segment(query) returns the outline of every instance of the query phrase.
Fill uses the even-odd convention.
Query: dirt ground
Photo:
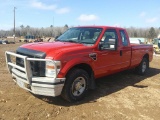
[[[17,50],[15,49],[23,43],[15,43],[17,44],[0,45],[0,120],[46,120],[44,119],[52,120],[50,119],[62,120],[66,119],[67,120],[160,120],[160,56],[154,56],[153,60],[150,64],[150,69],[147,75],[143,76],[139,76],[134,74],[133,70],[123,72],[103,78],[97,80],[97,89],[89,91],[87,97],[83,100],[79,102],[73,103],[69,103],[64,100],[60,97],[51,98],[53,97],[36,96],[22,89],[15,84],[11,78],[11,76],[8,72],[6,67],[4,53],[7,50]]]

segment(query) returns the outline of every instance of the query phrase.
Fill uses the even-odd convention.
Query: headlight
[[[46,70],[45,71],[46,77],[56,77],[60,70],[61,64],[61,62],[59,61],[46,61]]]

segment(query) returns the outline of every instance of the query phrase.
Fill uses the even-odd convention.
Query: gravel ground
[[[89,92],[85,99],[79,102],[73,103],[69,103],[64,100],[60,97],[51,98],[53,97],[36,96],[20,88],[15,84],[11,78],[11,76],[7,70],[5,63],[4,51],[9,50],[17,50],[15,49],[23,43],[15,43],[17,44],[0,45],[0,120],[46,120],[44,119],[52,120],[50,119],[62,120],[66,119],[67,120],[111,120],[160,120],[160,56],[154,56],[153,60],[150,64],[150,69],[146,76],[139,76],[134,74],[133,70],[126,71],[116,74],[99,79],[96,80],[97,88],[94,90],[89,91]]]

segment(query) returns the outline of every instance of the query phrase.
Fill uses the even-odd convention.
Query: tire
[[[62,91],[61,96],[66,100],[70,102],[73,102],[78,101],[84,98],[88,90],[89,76],[87,72],[82,69],[74,69],[70,71],[66,78],[66,81]]]
[[[149,68],[149,63],[148,59],[144,57],[139,65],[139,67],[138,65],[135,69],[137,74],[141,75],[145,75]]]

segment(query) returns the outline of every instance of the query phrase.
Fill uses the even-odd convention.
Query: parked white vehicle
[[[141,40],[137,39],[134,39],[130,38],[130,43],[141,44]]]

